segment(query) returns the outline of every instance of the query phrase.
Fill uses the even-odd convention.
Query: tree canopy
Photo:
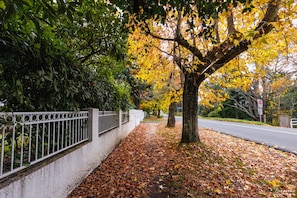
[[[136,27],[141,27],[143,33],[148,35],[154,38],[175,43],[173,48],[169,49],[174,58],[173,59],[180,68],[185,77],[183,89],[183,129],[182,142],[200,141],[197,132],[197,112],[198,108],[197,99],[198,89],[202,82],[221,68],[228,67],[229,63],[234,59],[250,48],[254,48],[261,47],[254,44],[260,41],[263,43],[267,42],[267,34],[274,29],[277,31],[283,31],[284,24],[292,24],[292,10],[296,9],[296,3],[289,1],[276,0],[244,1],[181,1],[130,1],[128,0],[124,3],[114,0],[109,1],[114,3],[125,12],[130,15],[129,27],[133,30]]]

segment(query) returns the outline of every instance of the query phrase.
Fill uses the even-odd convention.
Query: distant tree
[[[296,84],[294,88],[293,86],[285,95],[281,97],[281,104],[280,104],[282,109],[288,111],[291,117],[297,117],[297,113],[296,109],[297,105],[297,89]]]
[[[255,120],[259,120],[259,115],[257,109],[257,99],[260,98],[256,95],[256,93],[251,91],[251,90],[244,91],[240,89],[237,89],[233,90],[229,90],[229,98],[221,105],[223,105],[222,110],[220,114],[226,117],[238,118],[239,119],[247,119],[247,118]],[[228,112],[231,114],[228,116]],[[232,111],[233,109],[233,113],[231,113]]]
[[[247,115],[254,120],[259,120],[259,117],[257,109],[257,99],[262,99],[264,104],[263,111],[264,115],[268,114],[268,122],[271,122],[273,118],[283,111],[290,111],[286,104],[294,105],[285,98],[289,90],[293,90],[295,86],[296,70],[294,67],[294,61],[287,58],[289,57],[280,56],[276,55],[272,56],[273,61],[267,62],[263,59],[257,59],[258,61],[254,68],[244,69],[245,62],[240,61],[241,65],[234,65],[242,68],[240,71],[234,69],[232,64],[228,69],[219,70],[219,72],[204,82],[200,89],[203,93],[200,94],[200,104],[209,109],[213,109],[213,106],[217,106],[221,108],[220,115],[223,116],[227,116],[228,111],[232,117],[231,112],[234,111],[234,115],[238,110]],[[259,61],[263,61],[266,65],[261,65]]]

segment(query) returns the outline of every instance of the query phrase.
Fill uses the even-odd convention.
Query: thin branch
[[[174,42],[175,41],[180,45],[184,47],[190,51],[202,62],[206,62],[206,61],[203,56],[201,52],[194,46],[193,46],[185,39],[184,38],[180,32],[180,26],[182,21],[181,20],[182,15],[180,11],[178,17],[178,22],[175,35],[175,38],[169,38],[163,37],[159,35],[153,33],[150,28],[148,24],[145,22],[144,22],[146,30],[145,30],[147,34],[148,34],[154,38],[166,41],[170,41]]]
[[[214,32],[215,30],[216,39],[217,43],[218,43],[222,42],[220,41],[219,28],[218,22],[219,20],[217,17],[215,20]]]
[[[228,35],[232,35],[236,33],[237,32],[234,26],[233,13],[231,8],[230,7],[229,13],[227,17],[227,21]]]
[[[190,44],[182,35],[180,31],[182,20],[182,13],[180,10],[178,13],[178,21],[176,29],[175,38],[178,44],[184,47],[193,53],[193,55],[197,57],[201,62],[205,62],[202,54],[195,46],[191,45]]]
[[[178,37],[176,39],[177,43],[182,46],[184,47],[193,53],[202,63],[206,63],[206,61],[201,52],[195,47],[191,45],[190,44],[182,35],[178,35]]]
[[[175,38],[169,38],[163,37],[159,35],[153,33],[150,28],[148,24],[145,22],[144,22],[146,30],[145,31],[145,32],[154,38],[166,41],[175,41]]]
[[[182,20],[182,15],[181,11],[178,11],[177,26],[176,24],[175,38],[176,40],[179,36],[180,34],[181,36],[180,28]]]
[[[81,57],[78,59],[82,61],[80,62],[83,63],[85,62],[94,55],[102,51],[101,50],[101,49],[97,50],[93,50],[87,55],[83,57]]]
[[[168,52],[163,50],[157,46],[153,45],[151,46],[157,49],[161,52],[164,53],[169,56],[173,57],[173,61],[177,64],[180,69],[182,69],[182,62],[181,64],[182,59],[180,55],[180,53],[178,57],[175,53],[175,46],[173,50],[174,50],[173,54],[169,53]]]
[[[157,46],[153,45],[151,46],[157,49],[163,53],[167,54],[166,55],[174,57],[174,54],[173,56],[170,52],[169,54],[168,52],[163,50]]]

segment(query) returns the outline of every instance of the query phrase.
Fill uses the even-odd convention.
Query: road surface
[[[278,127],[266,126],[247,124],[240,123],[234,122],[219,121],[204,119],[199,118],[198,122],[198,126],[201,127],[206,128],[226,134],[241,138],[269,146],[274,147],[281,150],[297,154],[297,129],[286,128]],[[176,116],[176,121],[182,121],[182,117]]]
[[[232,122],[218,121],[203,119],[199,119],[198,123],[199,127],[208,128],[222,133],[227,134],[238,137],[248,140],[274,147],[284,151],[291,152],[297,154],[297,129],[285,128],[278,127],[266,126],[247,124]]]

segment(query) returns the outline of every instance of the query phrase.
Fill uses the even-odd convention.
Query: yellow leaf
[[[214,192],[218,194],[221,194],[221,191],[219,189],[215,189]]]
[[[5,5],[4,1],[0,1],[0,9],[2,9],[2,10],[6,9],[6,5]]]
[[[279,179],[275,179],[271,181],[268,181],[269,184],[274,188],[280,187],[281,185],[281,181],[277,180]]]
[[[177,164],[174,166],[174,169],[178,169],[180,166],[181,165]]]
[[[235,46],[238,46],[239,44],[239,40],[234,40],[233,42]]]

